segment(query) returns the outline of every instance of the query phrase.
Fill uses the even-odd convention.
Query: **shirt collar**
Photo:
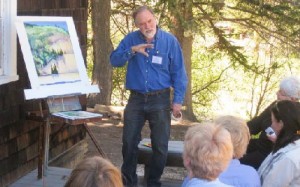
[[[157,25],[157,32],[155,36],[155,38],[156,40],[160,38],[161,38],[162,32],[162,31]]]
[[[230,161],[230,165],[240,165],[240,161],[237,159],[233,159]]]

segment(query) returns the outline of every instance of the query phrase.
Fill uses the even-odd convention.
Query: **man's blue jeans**
[[[141,139],[141,132],[146,120],[148,120],[151,132],[150,136],[151,140],[153,154],[152,155],[150,163],[149,174],[147,182],[147,186],[153,186],[157,187],[161,186],[160,179],[166,163],[168,148],[168,142],[170,134],[170,125],[171,121],[170,116],[170,90],[164,92],[151,95],[146,95],[134,92],[131,93],[128,103],[125,109],[124,116],[123,143],[122,151],[123,157],[123,164],[121,169],[125,186],[137,186],[137,176],[136,171],[137,163],[138,145]]]

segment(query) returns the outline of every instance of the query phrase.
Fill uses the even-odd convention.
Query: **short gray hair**
[[[284,91],[287,96],[296,99],[300,99],[300,79],[296,76],[290,76],[283,79],[280,84],[280,89]]]
[[[155,16],[155,15],[152,9],[149,7],[145,5],[143,6],[141,6],[136,9],[132,14],[132,16],[135,23],[135,20],[137,16],[138,13],[139,15],[139,13],[144,11],[147,10],[153,15]]]

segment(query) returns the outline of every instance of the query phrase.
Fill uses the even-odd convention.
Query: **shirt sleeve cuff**
[[[174,97],[173,102],[173,103],[182,104],[183,104],[183,100],[185,100],[181,97]]]
[[[133,52],[131,49],[131,48],[127,50],[126,53],[127,58],[130,58],[136,54],[136,52]]]

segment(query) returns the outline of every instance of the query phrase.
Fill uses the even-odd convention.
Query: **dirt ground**
[[[109,117],[105,117],[101,122],[93,123],[88,124],[103,151],[104,151],[110,160],[120,169],[122,162],[122,156],[121,152],[122,144],[121,138],[122,138],[123,123],[122,122],[121,117],[111,116]],[[184,135],[187,129],[191,124],[191,123],[185,120],[179,121],[181,122],[172,121],[171,132],[170,140],[184,140]],[[171,167],[167,167],[164,171],[162,178],[174,179],[178,180],[182,180],[186,174],[186,170],[183,168]],[[99,154],[95,146],[89,136],[87,136],[88,140],[88,149],[87,156],[99,155]],[[142,138],[149,138],[150,131],[147,122],[143,129],[142,134]],[[143,176],[144,172],[143,165],[138,165],[137,172],[139,176]]]

